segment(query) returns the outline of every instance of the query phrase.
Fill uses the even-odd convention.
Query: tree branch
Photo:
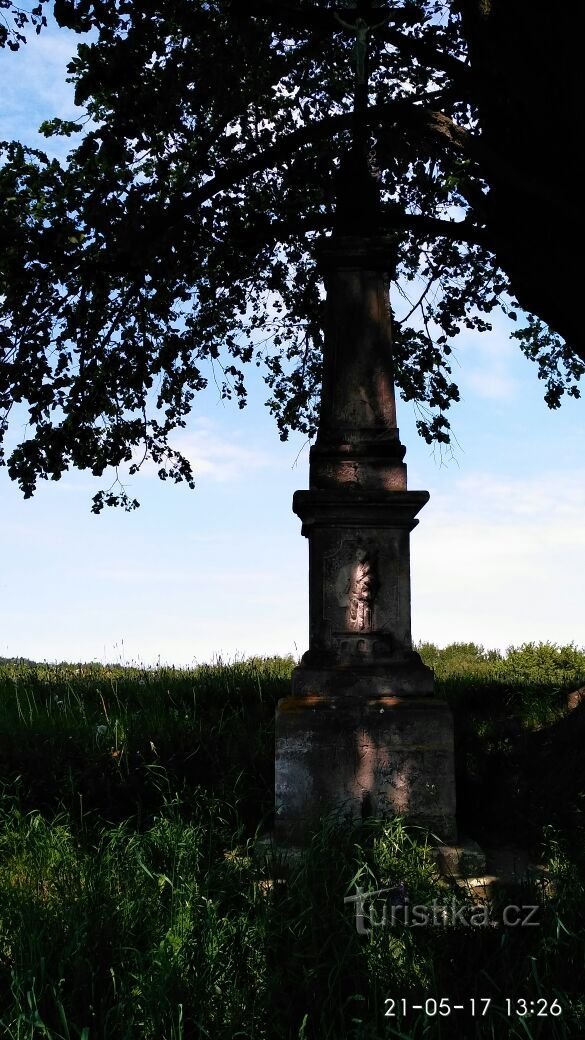
[[[580,219],[575,204],[570,200],[556,196],[544,181],[526,175],[525,169],[519,169],[502,155],[485,145],[481,137],[461,127],[446,114],[403,100],[371,106],[366,113],[367,123],[373,127],[382,127],[402,138],[408,131],[416,136],[418,147],[426,140],[431,148],[440,145],[454,150],[462,156],[475,161],[491,180],[495,177],[533,196],[535,201],[553,208],[560,218],[572,220]],[[251,174],[274,167],[294,154],[302,146],[352,128],[353,112],[328,117],[285,135],[273,145],[260,152],[238,161],[211,179],[189,196],[191,202],[197,205],[212,198],[218,192],[232,187]]]
[[[328,117],[285,135],[273,145],[244,159],[236,160],[229,168],[217,174],[189,196],[190,201],[198,205],[210,199],[219,192],[232,187],[248,176],[261,170],[272,168],[298,151],[299,147],[351,128],[353,119],[353,111]],[[382,125],[394,130],[405,124],[421,138],[428,134],[429,139],[450,145],[463,152],[469,145],[472,136],[443,113],[430,110],[406,101],[398,101],[372,106],[366,112],[368,124],[372,126]]]
[[[351,7],[342,6],[338,8],[302,8],[290,3],[276,2],[272,0],[232,0],[229,9],[234,13],[246,16],[250,15],[268,18],[272,23],[276,21],[294,29],[319,29],[327,31],[340,31],[339,23],[336,18],[336,14],[342,15],[345,20],[355,21],[357,17],[363,16],[363,12],[359,6]],[[387,11],[389,21],[408,26],[420,22],[420,13],[407,8],[394,8]],[[375,15],[379,14],[378,8]]]
[[[445,72],[459,85],[465,88],[468,93],[472,92],[472,79],[469,66],[463,61],[449,54],[439,50],[426,40],[407,35],[392,27],[376,30],[376,35],[385,42],[393,46],[402,53],[408,54],[416,59],[422,64],[427,64]]]
[[[379,233],[383,235],[399,231],[412,232],[419,235],[432,238],[444,237],[450,240],[479,245],[489,250],[490,244],[487,232],[468,221],[450,221],[421,214],[404,213],[396,204],[381,205]],[[234,237],[234,241],[245,248],[249,244],[253,246],[258,244],[260,231],[263,244],[267,245],[278,242],[285,242],[292,237],[305,238],[306,234],[315,233],[323,234],[333,229],[335,220],[334,213],[319,213],[303,219],[295,213],[289,217],[265,223],[251,224]]]

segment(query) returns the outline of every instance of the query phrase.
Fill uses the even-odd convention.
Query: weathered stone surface
[[[567,697],[567,708],[572,711],[579,707],[585,700],[585,686],[569,693]]]
[[[451,714],[446,703],[436,698],[365,696],[313,696],[283,698],[279,703],[277,714],[277,759],[275,836],[293,843],[302,841],[321,816],[335,808],[355,822],[372,815],[386,818],[400,813],[408,820],[427,827],[445,841],[455,840],[455,797],[453,767],[453,734]]]
[[[407,684],[416,693],[432,692],[432,675],[412,650],[411,630],[409,533],[417,523],[415,516],[429,498],[427,492],[373,492],[347,495],[342,491],[309,491],[295,493],[293,507],[303,522],[302,532],[309,538],[309,635],[310,649],[302,664],[310,666],[314,662],[347,664],[352,661],[366,667],[385,661],[387,675],[390,662],[396,663],[397,683],[403,682],[406,661],[416,671],[416,680]]]
[[[439,869],[446,875],[466,878],[475,877],[482,877],[486,875],[486,855],[478,843],[471,839],[466,838],[459,841],[457,845],[439,844],[432,849],[435,860]]]
[[[374,655],[377,643],[366,644],[364,650],[358,646],[362,640],[358,639],[355,646],[348,640],[346,664],[338,658],[329,667],[325,666],[323,656],[318,667],[319,653],[309,650],[303,657],[304,663],[292,673],[292,695],[297,698],[317,695],[355,697],[428,697],[434,694],[433,673],[423,665],[418,654],[403,655],[403,659],[389,653],[384,664],[384,653],[370,665],[367,661],[368,653]],[[315,660],[315,666],[310,665]]]
[[[353,494],[369,490],[406,490],[405,450],[400,442],[397,424],[392,362],[391,324],[388,299],[388,272],[393,262],[393,239],[338,237],[324,240],[320,245],[319,256],[327,291],[325,332],[326,346],[319,431],[317,441],[311,450],[310,485],[313,491],[339,486]]]

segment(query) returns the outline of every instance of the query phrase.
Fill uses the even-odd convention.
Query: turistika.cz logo
[[[406,885],[402,882],[394,887],[375,890],[365,890],[356,885],[356,894],[344,898],[344,904],[355,904],[355,922],[358,933],[369,934],[373,928],[390,926],[423,927],[493,927],[499,925],[510,927],[530,927],[539,926],[538,913],[540,906],[510,904],[499,908],[497,914],[490,903],[475,903],[463,904],[454,897],[445,903],[441,903],[435,897],[430,904],[411,904]]]

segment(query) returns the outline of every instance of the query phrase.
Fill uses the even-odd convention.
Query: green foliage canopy
[[[558,407],[564,391],[579,397],[576,381],[585,369],[575,330],[539,287],[539,236],[526,242],[531,220],[558,186],[558,171],[530,177],[524,168],[527,131],[517,132],[521,151],[514,157],[510,111],[518,78],[538,64],[544,29],[532,26],[531,49],[512,75],[510,47],[497,51],[503,33],[521,32],[499,0],[422,0],[336,8],[326,1],[148,0],[54,0],[55,19],[84,36],[69,69],[82,115],[78,122],[53,119],[42,125],[46,136],[79,134],[65,164],[14,141],[2,144],[0,281],[0,439],[5,436],[13,403],[28,404],[30,436],[0,460],[28,498],[40,479],[58,479],[71,465],[101,475],[110,465],[136,472],[147,457],[159,464],[159,477],[194,483],[190,464],[168,442],[174,430],[185,426],[196,393],[219,375],[222,396],[246,403],[245,364],[256,362],[272,392],[268,403],[284,440],[290,428],[312,435],[316,428],[322,352],[322,291],[313,253],[315,239],[334,230],[336,172],[352,131],[354,35],[341,23],[370,22],[368,129],[381,190],[380,232],[396,237],[395,376],[401,396],[420,405],[418,428],[427,441],[449,442],[448,408],[459,396],[450,368],[450,341],[462,327],[489,330],[489,313],[500,306],[514,318],[515,296],[533,314],[515,334],[524,352],[537,361],[550,407]],[[41,32],[44,0],[27,14],[2,0],[6,17],[0,43],[17,50],[28,22]],[[94,512],[106,504],[137,505],[122,488],[95,495]],[[506,155],[494,146],[498,111]],[[517,239],[504,216],[517,206]],[[504,88],[493,92],[495,54]],[[541,133],[547,131],[547,113],[540,107]],[[555,195],[551,219],[565,206]],[[548,40],[551,61],[563,57]]]

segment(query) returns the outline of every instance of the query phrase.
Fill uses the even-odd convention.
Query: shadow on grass
[[[157,819],[139,834],[130,824],[94,826],[82,844],[65,815],[46,822],[41,815],[5,808],[1,818],[0,919],[2,923],[0,966],[0,1022],[7,1040],[19,1038],[197,1038],[265,1040],[374,1040],[394,1036],[444,1038],[529,1037],[559,1040],[582,1035],[583,884],[573,876],[560,877],[556,900],[540,907],[538,928],[503,927],[494,905],[489,923],[470,925],[468,896],[441,883],[421,833],[405,828],[400,821],[369,821],[356,830],[334,817],[325,820],[305,855],[289,864],[280,855],[256,856],[233,807],[202,793],[188,812],[178,799],[166,801]],[[399,883],[411,906],[428,907],[436,917],[419,928],[405,919],[405,906],[385,918],[384,909]],[[547,1002],[563,1009],[526,1025],[508,1011],[505,998]],[[356,928],[356,891],[362,891],[361,929]],[[465,1010],[445,1017],[445,1000]],[[537,893],[526,886],[521,898],[534,902]]]
[[[273,659],[187,673],[92,668],[16,666],[0,675],[1,714],[0,771],[3,781],[0,817],[0,1024],[7,1039],[182,1040],[211,1037],[215,1040],[380,1040],[384,1037],[539,1037],[557,1040],[585,1035],[582,968],[585,953],[584,888],[579,856],[584,832],[579,800],[585,779],[580,754],[584,714],[580,707],[567,717],[564,685],[477,674],[439,676],[439,692],[453,703],[457,729],[458,797],[468,834],[542,843],[555,878],[554,898],[524,883],[514,892],[514,902],[542,903],[535,928],[503,927],[495,905],[485,926],[446,916],[417,928],[400,918],[384,923],[385,895],[369,898],[361,933],[356,926],[355,894],[406,885],[411,906],[459,907],[470,898],[439,880],[421,833],[394,822],[368,821],[357,830],[331,816],[298,863],[252,854],[255,833],[269,827],[273,801],[273,723],[276,700],[288,692],[292,662]],[[526,1019],[505,1000],[537,1000],[542,1014]],[[465,1012],[439,1010],[441,997]]]

